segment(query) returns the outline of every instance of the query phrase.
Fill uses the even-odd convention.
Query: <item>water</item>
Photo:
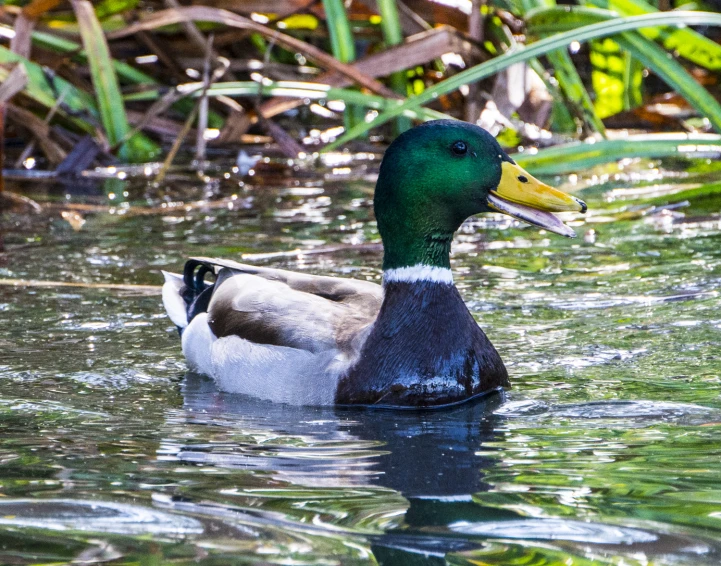
[[[218,392],[211,381],[185,371],[177,334],[161,310],[159,269],[178,269],[187,255],[216,255],[315,273],[379,280],[380,253],[370,207],[375,160],[367,157],[314,170],[273,161],[258,164],[255,176],[241,179],[221,164],[204,179],[178,174],[171,180],[172,192],[135,180],[96,180],[83,187],[20,181],[12,187],[43,200],[47,215],[8,214],[0,278],[29,280],[30,285],[0,287],[0,564],[269,564],[700,565],[721,563],[721,261],[721,197],[697,192],[666,196],[713,180],[716,167],[705,162],[670,162],[657,169],[645,162],[592,171],[571,179],[549,179],[586,198],[592,214],[572,221],[580,237],[572,241],[520,227],[500,217],[484,217],[463,227],[454,247],[453,266],[458,284],[471,309],[506,361],[514,386],[506,395],[447,411],[414,412],[288,407]],[[64,281],[75,286],[41,286],[42,281]],[[663,200],[686,204],[665,209]]]

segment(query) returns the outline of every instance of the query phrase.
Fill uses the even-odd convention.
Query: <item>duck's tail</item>
[[[165,281],[162,290],[162,300],[167,313],[172,322],[178,327],[179,333],[183,331],[197,314],[207,311],[214,285],[204,281],[204,277],[208,273],[214,274],[214,268],[211,264],[196,260],[188,260],[184,267],[183,275],[162,271]]]

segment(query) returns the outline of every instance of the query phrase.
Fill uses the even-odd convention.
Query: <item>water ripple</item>
[[[63,499],[36,500],[32,499],[13,499],[0,501],[0,525],[57,530],[70,530],[135,535],[149,534],[177,536],[202,534],[204,530],[200,522],[189,517],[167,513],[144,507],[118,503]]]
[[[579,542],[607,544],[623,544],[650,543],[658,540],[658,536],[652,533],[638,529],[604,524],[556,519],[529,519],[492,522],[476,523],[461,521],[450,524],[449,528],[454,532],[470,535],[478,535],[496,538],[550,540],[563,540]]]
[[[692,404],[659,401],[643,400],[617,401],[619,400],[552,405],[537,400],[521,400],[508,402],[496,410],[493,414],[509,417],[524,417],[543,416],[585,419],[642,419],[669,421],[676,421],[692,417],[710,420],[719,417],[719,410]]]

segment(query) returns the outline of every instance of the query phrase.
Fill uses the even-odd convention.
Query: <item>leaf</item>
[[[584,125],[588,125],[593,130],[605,137],[605,127],[599,116],[567,49],[560,49],[547,54],[547,58],[555,72],[555,77],[564,95],[565,101],[576,116],[582,120]],[[537,7],[539,9],[556,7],[556,0],[525,0],[523,5]]]
[[[126,27],[109,35],[110,39],[129,36],[139,31],[151,30],[178,23],[190,21],[198,21],[211,22],[234,28],[252,31],[272,39],[287,49],[298,51],[325,68],[334,70],[346,76],[356,83],[378,94],[392,98],[398,97],[394,93],[377,80],[371,78],[355,69],[350,65],[339,62],[335,58],[310,44],[263,25],[257,23],[252,20],[225,10],[201,6],[191,6],[160,11],[141,21]]]
[[[354,90],[333,88],[323,84],[292,81],[280,81],[274,82],[265,80],[262,85],[252,81],[226,82],[218,82],[210,86],[207,92],[208,96],[213,97],[225,96],[254,98],[258,95],[317,100],[339,100],[350,104],[377,110],[385,110],[402,102],[396,99],[389,99],[376,95],[367,94]],[[431,109],[420,108],[406,111],[406,116],[421,120],[444,119],[451,119],[453,117]],[[146,91],[130,94],[125,97],[125,101],[133,101],[154,100],[160,97],[160,90],[146,90]],[[178,86],[182,92],[189,92],[188,96],[195,97],[200,96],[200,83],[192,83]]]
[[[626,158],[658,158],[706,152],[721,152],[721,136],[713,134],[645,134],[614,140],[604,140],[593,143],[580,142],[555,146],[540,150],[535,154],[517,153],[512,156],[520,165],[535,174],[554,175],[566,174]]]
[[[693,30],[685,29],[647,29],[640,31],[647,39],[658,39],[666,50],[677,53],[682,57],[693,63],[711,70],[721,70],[721,45]],[[602,8],[614,10],[624,16],[629,16],[655,13],[659,13],[655,7],[642,0],[587,0],[592,4]]]
[[[87,54],[92,80],[105,133],[110,144],[114,145],[124,139],[130,130],[125,110],[124,101],[120,92],[118,81],[105,37],[92,5],[88,0],[72,0],[72,5],[76,15],[83,43]],[[135,142],[122,145],[119,150],[119,155],[124,159],[135,162],[150,161],[156,152],[144,152],[144,144]]]
[[[456,90],[462,86],[490,76],[511,65],[544,55],[556,49],[565,47],[574,41],[583,42],[640,28],[664,25],[702,25],[721,26],[721,13],[679,11],[677,12],[656,14],[619,18],[606,22],[600,22],[564,32],[538,41],[525,48],[506,53],[490,61],[477,65],[443,81],[428,89],[419,95],[408,99],[381,114],[369,122],[354,127],[334,142],[325,147],[322,151],[330,151],[399,115],[407,110],[416,108],[434,100],[440,96]]]
[[[12,52],[7,48],[0,46],[0,64],[5,64],[22,62],[28,77],[28,81],[23,93],[48,109],[52,108],[61,93],[65,93],[62,107],[79,116],[70,116],[61,109],[60,113],[64,115],[78,127],[87,132],[93,131],[93,127],[89,123],[87,119],[97,119],[99,115],[93,97],[61,78],[45,72],[41,66]],[[5,80],[7,73],[0,67],[0,80]],[[86,119],[78,117],[84,115]]]
[[[342,0],[323,0],[326,19],[326,24],[330,37],[332,53],[337,60],[345,64],[353,62],[356,57],[355,45],[347,14]],[[344,115],[344,124],[347,129],[364,120],[364,115],[358,107],[353,106],[345,108]],[[277,136],[270,131],[271,135],[278,141],[281,148],[290,145],[281,141],[282,135]],[[288,148],[293,151],[298,148]],[[261,113],[261,121],[264,121]]]
[[[624,57],[624,74],[623,78],[624,88],[624,109],[629,110],[641,105],[643,101],[642,82],[643,84],[644,69],[642,64],[630,54],[626,53]]]
[[[403,34],[397,5],[395,0],[377,0],[377,4],[381,17],[381,28],[386,46],[395,46],[403,43]],[[390,83],[394,91],[405,97],[408,93],[408,87],[406,77],[404,71],[394,72],[390,77]],[[407,118],[400,118],[396,120],[395,131],[399,134],[413,126]]]
[[[644,38],[638,33],[622,33],[614,39],[622,49],[630,53],[644,65],[652,70],[670,86],[680,94],[703,116],[707,117],[717,131],[721,131],[721,106],[709,92],[695,80],[681,64],[654,42]],[[613,13],[605,10],[578,8],[571,10],[559,8],[550,8],[528,15],[529,28],[534,29],[536,18],[546,22],[546,29],[552,30],[548,23],[553,20],[560,27],[566,25],[568,20],[590,24],[600,20],[615,21]]]
[[[327,25],[331,42],[332,53],[341,63],[348,63],[354,61],[356,56],[353,37],[342,0],[323,0],[323,4],[325,12]]]
[[[590,60],[593,66],[592,75],[592,82],[596,96],[595,106],[599,115],[604,118],[632,108],[641,104],[641,97],[642,69],[634,58],[626,51],[622,50],[618,43],[612,39],[607,38],[602,40],[591,42]]]

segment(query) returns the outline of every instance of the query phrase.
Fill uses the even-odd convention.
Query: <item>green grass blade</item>
[[[88,120],[84,120],[79,117],[68,117],[76,126],[87,132],[91,132],[95,130],[88,121],[98,121],[99,113],[95,101],[92,96],[76,87],[62,78],[55,76],[51,78],[45,74],[43,67],[14,53],[5,47],[0,46],[0,64],[5,65],[20,62],[24,64],[28,77],[28,82],[23,92],[27,96],[44,107],[48,110],[54,106],[59,95],[64,92],[63,107],[74,113],[85,115]],[[59,114],[65,114],[61,107]],[[54,85],[48,81],[53,80]]]
[[[581,116],[585,124],[590,125],[592,129],[605,137],[605,127],[600,117],[597,113],[589,94],[584,85],[568,52],[564,50],[558,50],[547,54],[548,60],[554,68],[556,78],[565,95],[567,103],[573,105],[576,109],[576,114]]]
[[[212,84],[206,93],[211,97],[225,96],[235,98],[256,98],[259,93],[263,96],[271,96],[317,100],[337,100],[347,104],[382,111],[397,105],[403,101],[395,99],[388,99],[381,96],[363,93],[355,90],[330,87],[319,83],[307,83],[292,81],[265,81],[262,87],[256,82],[250,81],[239,81],[235,82],[220,82]],[[454,119],[450,116],[434,110],[422,108],[407,110],[404,115],[417,120]],[[125,97],[125,101],[146,101],[158,99],[160,95],[160,90],[149,90],[141,92],[130,94]],[[194,89],[190,97],[199,97],[201,92],[195,85],[181,85],[189,90]]]
[[[715,130],[721,132],[721,106],[709,92],[695,80],[685,68],[662,48],[652,41],[645,39],[638,33],[624,33],[614,38],[621,48],[631,54],[642,64],[650,69],[681,95],[702,115],[708,118]],[[535,29],[535,21],[543,22],[549,33],[553,33],[554,27],[547,22],[556,22],[556,32],[568,25],[568,21],[572,21],[576,24],[593,24],[602,20],[609,21],[614,18],[614,13],[603,10],[578,8],[570,11],[564,8],[549,8],[528,15],[529,29]]]
[[[600,37],[604,37],[646,27],[677,25],[700,25],[721,26],[721,14],[706,12],[698,12],[678,11],[621,18],[589,25],[540,40],[523,49],[506,53],[490,61],[477,65],[443,81],[419,95],[408,99],[395,107],[384,112],[371,121],[354,127],[333,143],[327,146],[323,151],[330,151],[399,115],[409,109],[413,109],[434,100],[439,96],[449,93],[468,83],[472,83],[492,75],[516,63],[523,62],[567,46],[574,41],[581,43]]]
[[[593,143],[580,142],[556,146],[540,150],[536,154],[518,153],[512,156],[521,166],[538,175],[561,175],[587,169],[594,166],[612,162],[625,158],[657,158],[690,155],[707,152],[721,152],[721,136],[712,134],[648,134],[629,137],[621,140],[604,140]]]
[[[342,0],[323,0],[323,5],[325,10],[327,25],[331,42],[332,53],[341,63],[348,63],[354,61],[356,57],[354,40]]]
[[[554,69],[559,86],[565,95],[566,103],[572,107],[573,113],[594,131],[598,132],[605,137],[605,127],[595,108],[590,96],[567,50],[561,49],[547,54],[547,58]],[[525,0],[523,4],[527,11],[531,11],[531,8],[552,8],[556,6],[555,0]]]
[[[350,63],[356,59],[355,43],[349,21],[344,7],[343,0],[323,0],[327,26],[330,37],[332,53],[336,59],[342,63]],[[344,116],[344,120],[346,128],[350,128],[355,125],[363,122],[364,116],[359,108],[356,107],[346,108]]]
[[[125,110],[124,101],[120,91],[118,79],[104,34],[90,2],[86,0],[71,0],[77,19],[83,44],[88,57],[88,62],[103,127],[110,145],[114,145],[124,139],[130,130]],[[144,136],[137,134],[120,147],[119,152],[121,159],[136,162],[143,162],[151,159],[157,154],[157,150]]]
[[[377,0],[377,4],[381,17],[381,27],[384,39],[387,46],[392,46],[402,44],[404,39],[398,11],[395,0]],[[408,88],[405,74],[403,71],[394,73],[390,77],[390,84],[392,89],[404,97],[408,95]],[[404,117],[401,117],[396,120],[396,133],[399,134],[408,129],[412,126],[411,121]]]
[[[626,53],[624,59],[623,88],[624,98],[623,102],[625,111],[640,106],[643,102],[642,86],[644,69],[642,64],[635,58],[630,53]]]
[[[646,38],[659,40],[665,49],[675,53],[693,63],[711,70],[721,70],[721,45],[693,30],[685,29],[648,29],[640,31]],[[658,13],[656,7],[642,0],[588,0],[588,2],[596,6],[613,10],[624,16],[630,16],[654,13]]]

